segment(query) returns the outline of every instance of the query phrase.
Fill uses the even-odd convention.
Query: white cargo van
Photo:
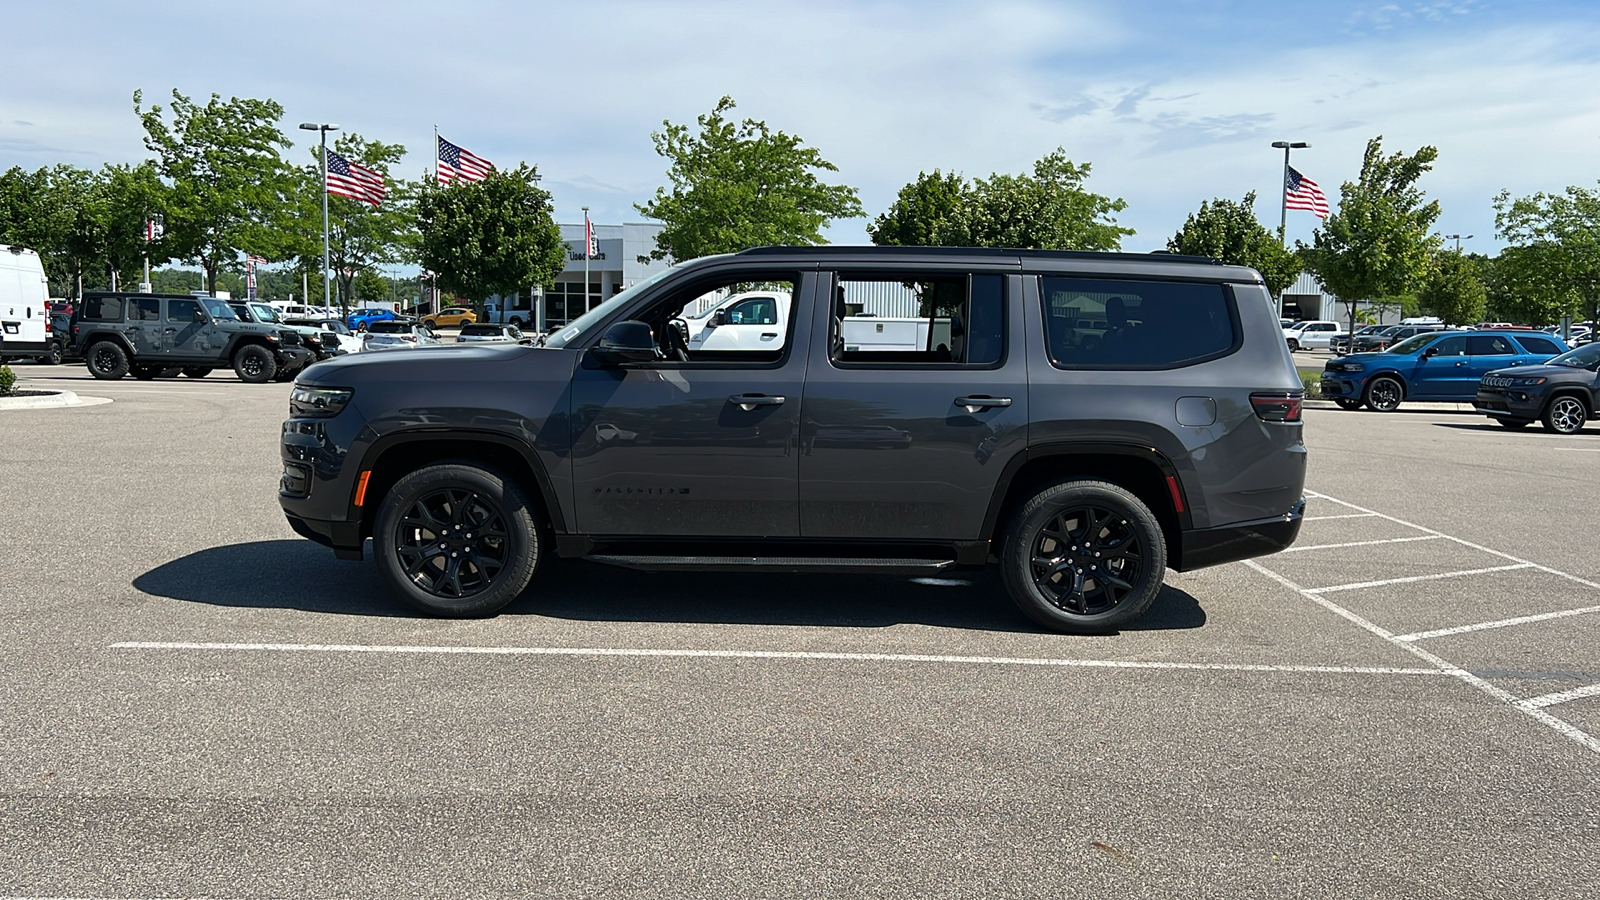
[[[49,337],[50,307],[48,285],[40,258],[34,250],[0,244],[0,361],[21,357],[47,358],[51,350]]]

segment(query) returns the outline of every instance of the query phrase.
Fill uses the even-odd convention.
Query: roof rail
[[[878,253],[889,253],[912,256],[957,253],[975,256],[1012,256],[1020,254],[1058,259],[1110,259],[1152,261],[1193,264],[1226,265],[1222,261],[1211,257],[1181,255],[1159,250],[1143,253],[1035,249],[944,246],[815,245],[789,246],[777,245],[751,248],[737,252],[739,256],[755,256],[794,253],[811,253],[819,255],[868,255]]]

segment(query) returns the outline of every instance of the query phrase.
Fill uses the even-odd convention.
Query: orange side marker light
[[[363,506],[371,470],[365,470],[360,473],[356,490],[354,504],[357,508]]]

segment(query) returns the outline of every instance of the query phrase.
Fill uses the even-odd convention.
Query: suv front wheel
[[[433,464],[406,475],[387,493],[380,507],[372,534],[380,573],[408,604],[425,612],[448,617],[477,617],[491,615],[513,601],[528,585],[539,562],[542,548],[533,505],[517,484],[496,469],[466,461]]]
[[[270,383],[277,371],[276,359],[271,351],[259,345],[251,344],[240,348],[234,356],[233,365],[236,374],[242,382],[254,384]]]
[[[1049,629],[1070,633],[1097,633],[1113,630],[1141,616],[1149,607],[1162,586],[1165,566],[1165,543],[1159,523],[1147,506],[1129,491],[1109,483],[1088,480],[1057,483],[1040,490],[1013,515],[1002,550],[1000,570],[1009,594],[1028,618]]]

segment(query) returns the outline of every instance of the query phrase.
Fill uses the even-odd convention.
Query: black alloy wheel
[[[1574,434],[1582,429],[1588,418],[1588,410],[1583,401],[1573,395],[1559,395],[1551,400],[1546,408],[1543,418],[1545,428],[1551,432],[1565,435]]]
[[[1368,383],[1365,392],[1365,403],[1370,409],[1380,412],[1391,412],[1399,407],[1404,395],[1403,387],[1396,379],[1386,376],[1379,376]]]
[[[271,351],[259,345],[246,345],[238,350],[234,357],[233,366],[236,374],[242,382],[254,384],[262,384],[270,382],[277,373],[276,359]]]
[[[39,363],[47,365],[60,365],[63,360],[63,351],[60,343],[52,341],[50,344],[46,354],[38,358]]]
[[[1037,622],[1054,630],[1081,633],[1105,632],[1131,621],[1147,611],[1161,587],[1165,566],[1165,542],[1158,520],[1142,501],[1120,486],[1098,481],[1069,481],[1045,487],[1015,514],[1003,550],[1002,578],[1022,611]]]
[[[1335,402],[1338,407],[1345,410],[1352,411],[1358,410],[1363,406],[1362,401],[1358,399],[1342,398],[1336,398]]]
[[[126,352],[118,345],[110,341],[101,341],[91,347],[87,356],[87,366],[94,377],[109,380],[118,380],[129,373],[129,362]]]
[[[425,467],[402,478],[385,496],[374,527],[374,546],[381,574],[409,604],[428,613],[457,617],[490,615],[512,601],[526,588],[538,563],[541,547],[532,505],[516,483],[495,470],[468,460]]]

